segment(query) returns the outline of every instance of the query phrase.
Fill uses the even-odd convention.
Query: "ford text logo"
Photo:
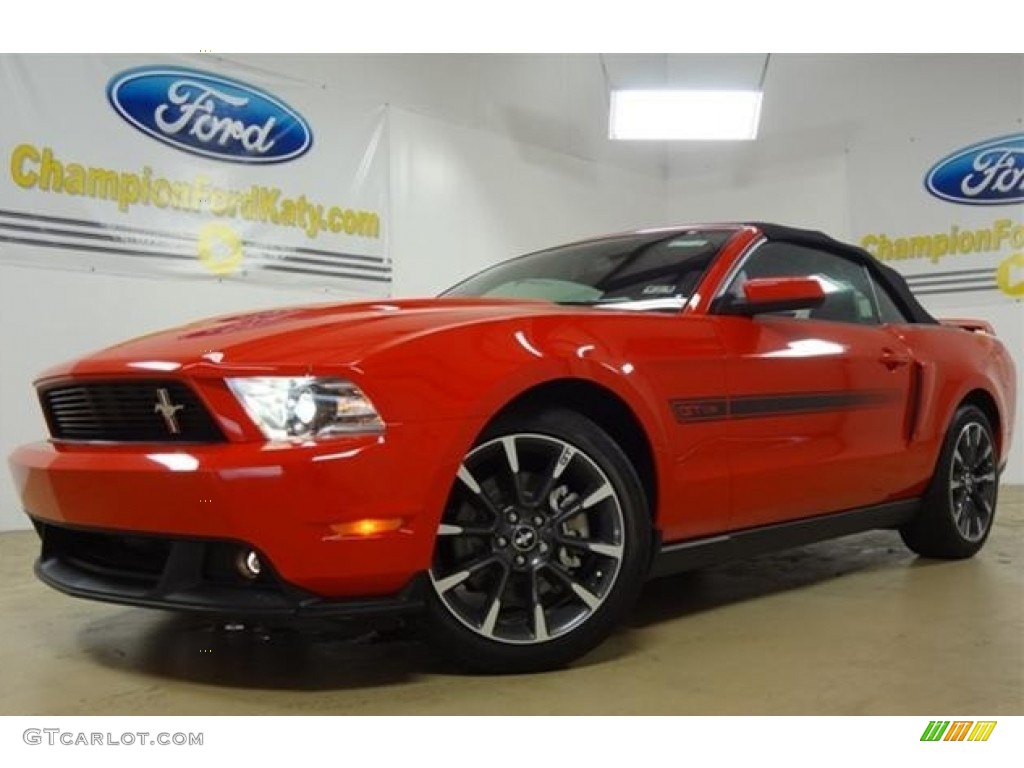
[[[1024,202],[1024,133],[990,140],[964,148],[941,160],[928,171],[925,180],[925,186],[932,195],[954,203],[977,205],[997,205]]]
[[[280,100],[261,90],[231,79],[188,69],[165,67],[143,67],[122,72],[110,80],[107,87],[108,100],[121,117],[137,129],[158,140],[182,150],[207,157],[233,162],[256,164],[278,163],[295,159],[309,150],[313,140],[311,129],[299,113]]]

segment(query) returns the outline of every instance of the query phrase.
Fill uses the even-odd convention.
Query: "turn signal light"
[[[389,518],[387,519],[365,519],[349,522],[333,524],[329,527],[337,536],[358,537],[365,537],[378,535],[395,531],[402,527],[403,522],[402,518]]]

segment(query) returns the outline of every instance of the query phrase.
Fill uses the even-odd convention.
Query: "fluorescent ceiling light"
[[[761,91],[683,90],[615,90],[611,94],[609,138],[620,140],[751,140],[756,138],[762,97]]]

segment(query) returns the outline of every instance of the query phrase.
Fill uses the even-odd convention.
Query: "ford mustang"
[[[35,570],[43,582],[70,595],[133,605],[244,616],[409,617],[442,648],[473,669],[497,672],[535,671],[562,666],[596,646],[617,627],[649,577],[872,529],[895,529],[912,551],[929,558],[970,558],[990,534],[1014,419],[1016,373],[1007,351],[984,321],[937,321],[917,302],[899,275],[861,250],[817,233],[764,223],[676,227],[616,235],[534,253],[487,268],[436,298],[332,304],[222,317],[133,340],[50,370],[35,383],[50,438],[15,450],[10,460],[17,489],[43,544]]]

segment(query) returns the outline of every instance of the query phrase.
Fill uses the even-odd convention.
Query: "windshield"
[[[598,306],[619,309],[662,311],[678,311],[683,307],[721,247],[735,232],[727,230],[693,231],[624,236],[565,246],[535,253],[504,262],[481,272],[445,292],[442,296],[474,296],[546,300],[561,304]]]

